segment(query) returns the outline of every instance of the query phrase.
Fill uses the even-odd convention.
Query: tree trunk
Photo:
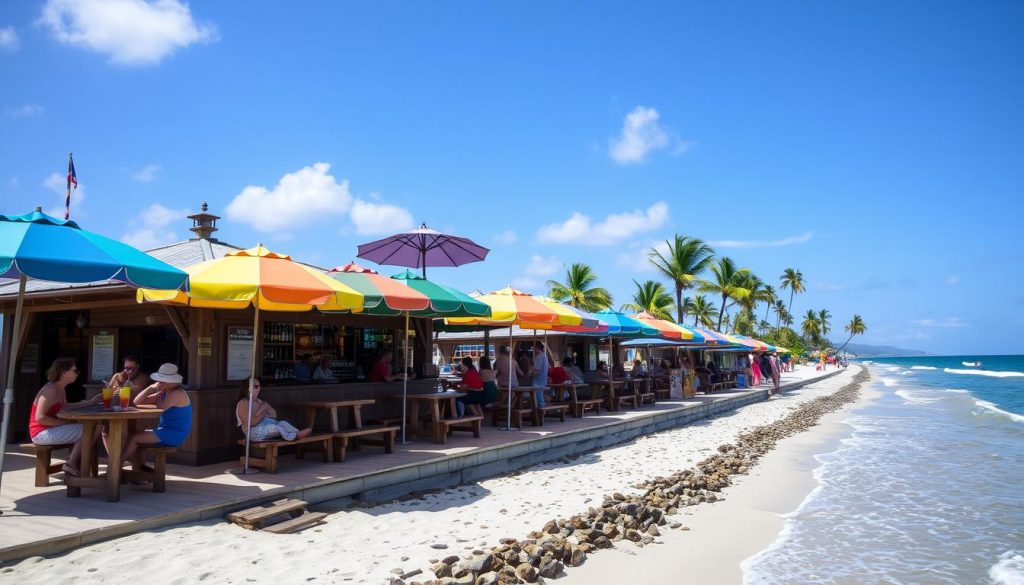
[[[676,283],[676,301],[677,315],[678,323],[682,323],[685,316],[683,311],[682,304],[682,296],[683,288],[681,283],[678,280]]]
[[[725,308],[727,296],[727,294],[723,292],[722,297],[722,305],[720,309],[720,313],[717,326],[719,331],[721,331],[722,321],[725,312]]]

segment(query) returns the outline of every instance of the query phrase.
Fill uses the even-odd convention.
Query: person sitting
[[[706,368],[710,373],[712,383],[713,382],[719,382],[719,373],[717,365],[715,364],[713,360],[709,359],[707,363]]]
[[[522,386],[531,384],[534,373],[533,370],[532,360],[527,352],[521,351],[519,354],[517,361],[521,374],[518,381],[518,385]]]
[[[313,355],[306,353],[301,355],[300,359],[293,364],[293,378],[299,381],[309,382],[313,380],[313,372],[314,364]]]
[[[260,399],[261,378],[255,376],[252,381],[252,402],[250,408],[250,384],[248,380],[242,383],[239,392],[236,407],[236,421],[238,425],[251,441],[260,441],[279,438],[289,441],[305,438],[311,434],[312,428],[298,429],[286,421],[278,420],[276,410],[268,403]],[[251,419],[249,417],[251,407]]]
[[[462,378],[462,382],[456,388],[467,393],[458,400],[462,410],[468,409],[471,414],[478,416],[483,416],[483,407],[493,403],[498,399],[498,385],[494,369],[490,368],[490,358],[480,358],[480,372],[473,368],[473,358],[463,358],[463,363],[469,360],[465,373]]]
[[[331,382],[336,381],[331,368],[333,358],[327,355],[323,355],[315,360],[316,367],[313,371],[313,380],[320,381]]]
[[[458,417],[462,417],[467,406],[474,415],[483,415],[482,405],[492,403],[496,397],[497,385],[494,386],[495,393],[488,402],[483,402],[487,397],[484,391],[484,383],[480,373],[473,365],[473,359],[467,356],[462,359],[464,373],[461,382],[455,386],[456,390],[465,392],[468,394],[457,399],[459,407]],[[485,363],[490,370],[490,358],[481,358],[481,366]],[[490,375],[493,377],[493,370]]]
[[[129,436],[119,465],[123,465],[123,461],[131,459],[140,445],[168,447],[178,447],[183,443],[191,429],[192,415],[192,408],[188,394],[181,387],[182,378],[175,364],[165,363],[150,377],[155,383],[147,387],[132,402],[139,408],[154,408],[162,410],[158,425],[155,429],[139,431]]]
[[[569,378],[568,372],[565,366],[571,359],[567,357],[563,359],[562,363],[550,368],[548,374],[548,380],[550,384],[562,384],[567,382]]]
[[[132,387],[131,397],[135,396],[151,383],[148,375],[141,371],[139,359],[135,356],[130,354],[123,357],[123,370],[113,375],[107,385],[108,388],[118,389],[128,384]]]
[[[499,388],[507,389],[511,380],[511,387],[516,389],[519,385],[519,379],[526,376],[525,372],[520,368],[519,363],[511,360],[509,348],[503,345],[499,350],[499,354],[495,362],[496,370],[496,380]],[[514,367],[514,371],[509,371]]]
[[[76,410],[99,404],[102,400],[102,395],[98,394],[92,399],[73,404],[67,404],[66,387],[77,379],[79,371],[74,360],[70,358],[57,358],[46,372],[48,382],[41,387],[34,399],[29,414],[29,435],[33,444],[42,445],[54,445],[73,444],[69,457],[63,466],[63,470],[67,475],[80,476],[83,424],[73,423],[58,418],[57,414],[62,410]],[[95,437],[89,439],[95,441]]]
[[[401,373],[392,373],[392,365],[393,355],[391,351],[384,351],[371,370],[369,377],[369,382],[390,382],[404,379]]]
[[[635,378],[638,377],[645,377],[647,374],[647,369],[639,358],[638,358],[633,361],[631,372],[631,376]]]
[[[575,384],[580,384],[584,383],[584,374],[575,361],[568,357],[563,360],[563,364],[569,376],[569,381]]]

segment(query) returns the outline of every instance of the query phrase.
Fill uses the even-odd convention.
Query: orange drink
[[[113,391],[113,388],[108,386],[104,386],[102,390],[102,404],[104,409],[108,409],[111,407]]]
[[[120,388],[120,405],[122,408],[126,408],[129,406],[131,395],[131,386],[124,386]]]

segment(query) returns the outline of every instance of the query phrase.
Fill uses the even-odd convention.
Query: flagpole
[[[66,195],[65,221],[69,220],[70,212],[70,199],[73,183],[76,190],[78,184],[73,162],[73,153],[69,151],[69,159],[67,176]]]

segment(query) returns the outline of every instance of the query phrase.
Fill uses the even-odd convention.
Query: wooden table
[[[607,390],[606,395],[607,409],[610,411],[616,411],[616,395],[615,390],[624,387],[627,381],[622,380],[613,380],[611,381],[607,380],[596,380],[588,382],[589,385],[598,387],[599,391],[603,391]]]
[[[346,400],[312,401],[296,403],[297,405],[306,409],[308,414],[308,427],[313,428],[318,412],[323,409],[329,412],[332,433],[341,431],[339,424],[338,410],[346,408],[352,409],[348,418],[348,428],[353,429],[362,428],[361,407],[376,404],[374,399],[350,399]]]
[[[77,410],[66,410],[59,412],[57,416],[64,420],[83,424],[80,477],[68,476],[66,480],[68,497],[80,497],[82,487],[106,489],[108,502],[119,502],[121,482],[121,468],[119,464],[126,436],[126,429],[129,421],[159,417],[163,411],[158,409],[114,408],[106,410],[98,406],[93,408]],[[108,463],[105,478],[92,474],[95,467],[96,454],[94,437],[99,424],[106,424],[108,428]]]
[[[561,395],[563,390],[569,392],[569,401],[571,405],[574,416],[582,417],[583,409],[580,409],[580,400],[578,396],[578,390],[581,388],[587,388],[591,385],[587,383],[578,383],[566,382],[558,384],[549,384],[549,387],[555,390],[556,400],[561,400]]]
[[[457,414],[456,399],[468,395],[463,392],[438,392],[426,394],[409,394],[405,397],[410,403],[408,411],[408,429],[416,435],[420,435],[420,423],[419,419],[420,405],[425,405],[429,412],[434,442],[438,444],[444,444],[445,442],[442,432],[443,426],[440,422],[445,409],[453,419]],[[398,400],[402,396],[396,396]]]

